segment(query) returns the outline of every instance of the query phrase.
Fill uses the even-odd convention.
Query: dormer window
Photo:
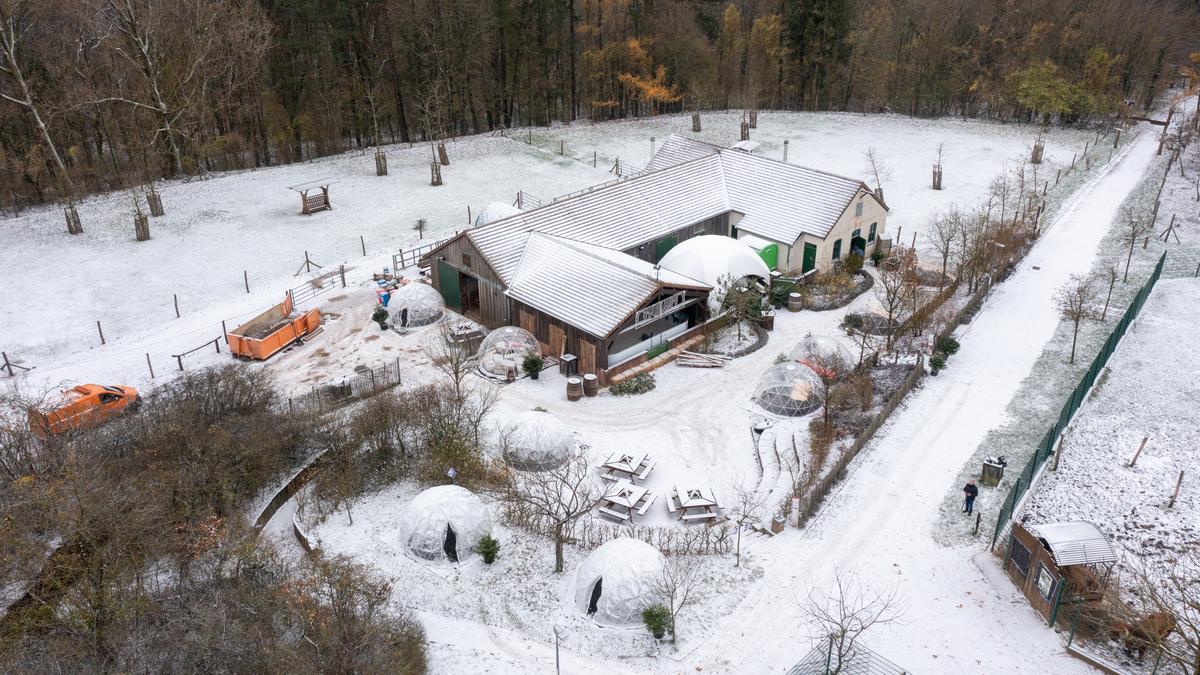
[[[863,213],[863,203],[861,200],[856,203],[855,208],[855,217],[861,217]]]

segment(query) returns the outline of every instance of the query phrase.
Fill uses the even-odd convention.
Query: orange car
[[[83,384],[64,391],[43,403],[40,408],[31,407],[28,411],[30,429],[37,436],[44,439],[71,431],[94,427],[126,412],[135,412],[140,406],[141,400],[136,388],[125,386],[111,386],[92,384]]]

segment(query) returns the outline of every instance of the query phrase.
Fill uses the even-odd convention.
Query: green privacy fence
[[[991,544],[993,549],[1007,527],[1017,504],[1028,490],[1043,463],[1053,455],[1055,445],[1076,411],[1080,408],[1092,386],[1129,327],[1133,323],[1162,273],[1166,257],[1165,252],[1160,258],[1151,276],[1135,297],[1063,407],[1056,422],[1045,434],[1033,455],[1020,474],[1003,503],[997,519]]]

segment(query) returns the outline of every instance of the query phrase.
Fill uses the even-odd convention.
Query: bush
[[[878,266],[880,261],[882,260],[884,256],[882,252],[877,250],[871,254],[870,259],[874,265]]]
[[[948,355],[952,355],[956,353],[960,347],[960,343],[952,337],[948,337],[938,340],[936,346],[936,350],[944,353]]]
[[[522,362],[522,368],[525,373],[528,374],[536,373],[541,371],[544,365],[544,357],[532,352],[527,353]]]
[[[791,360],[788,354],[780,352],[774,359],[773,362],[775,365],[787,363]]]
[[[656,383],[653,374],[649,373],[642,373],[624,381],[610,386],[609,390],[612,395],[617,396],[623,396],[643,394],[656,388]]]
[[[373,321],[382,325],[387,322],[389,315],[386,309],[381,306],[377,306],[371,317]]]
[[[933,371],[938,371],[946,367],[946,362],[944,357],[939,354],[934,354],[929,360],[929,365]]]
[[[847,257],[843,268],[846,273],[850,274],[854,274],[860,271],[863,266],[863,258],[861,255],[852,253]]]
[[[493,563],[497,556],[500,546],[499,542],[490,535],[485,535],[476,545],[475,550],[483,559],[484,563],[489,565]]]
[[[671,618],[670,611],[664,606],[660,604],[654,604],[642,611],[643,622],[647,628],[656,639],[662,639],[665,635],[670,625]]]
[[[777,283],[771,288],[770,295],[770,303],[778,309],[786,305],[790,293],[794,291],[795,286],[788,283]]]

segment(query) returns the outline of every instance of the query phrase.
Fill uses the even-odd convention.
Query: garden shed
[[[479,540],[491,533],[492,527],[491,517],[485,505],[475,494],[457,485],[444,485],[427,489],[416,496],[402,512],[400,525],[400,541],[411,553],[424,560],[459,562],[470,556]]]
[[[654,588],[666,563],[664,555],[652,546],[640,540],[627,537],[621,537],[610,541],[595,549],[578,567],[575,579],[575,601],[579,610],[594,617],[597,622],[613,625],[632,625],[640,622],[642,611],[661,600]]]
[[[1023,526],[1013,522],[1004,569],[1029,600],[1034,609],[1052,623],[1062,602],[1068,600],[1095,600],[1101,597],[1117,558],[1116,552],[1106,535],[1090,522],[1076,521]]]

